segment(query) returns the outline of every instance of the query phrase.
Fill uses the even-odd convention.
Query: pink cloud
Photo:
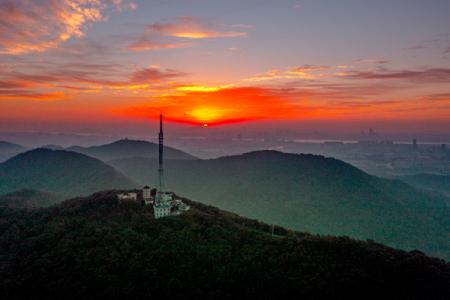
[[[190,47],[193,45],[190,43],[179,42],[169,43],[157,42],[149,40],[143,39],[136,41],[129,45],[128,48],[129,50],[138,51],[154,51],[164,49],[177,49]]]
[[[141,83],[151,83],[165,81],[174,79],[185,75],[185,73],[169,69],[165,70],[162,70],[158,68],[144,68],[133,72],[130,76],[130,83],[138,84]]]
[[[182,38],[193,39],[222,38],[241,37],[246,37],[248,32],[240,31],[228,31],[220,30],[209,24],[204,23],[199,19],[194,17],[188,16],[183,17],[179,17],[175,22],[161,23],[155,23],[147,26],[147,28],[151,33],[155,33],[162,36],[166,36]]]
[[[174,22],[156,23],[150,24],[146,26],[146,32],[138,37],[134,37],[135,40],[128,47],[128,49],[134,51],[154,51],[164,49],[176,49],[192,47],[195,44],[184,41],[187,39],[191,40],[204,39],[223,38],[246,37],[248,33],[242,29],[249,29],[249,25],[240,24],[228,26],[228,27],[239,28],[238,31],[222,30],[222,27],[226,27],[224,24],[219,26],[206,23],[197,18],[189,16],[178,17]]]

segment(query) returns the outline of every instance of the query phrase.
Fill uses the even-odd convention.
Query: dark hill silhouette
[[[450,295],[450,265],[442,260],[427,257],[418,251],[408,252],[396,250],[371,242],[358,241],[343,237],[322,237],[276,228],[272,237],[270,226],[210,207],[186,200],[192,209],[184,215],[154,220],[151,207],[143,207],[133,202],[120,203],[113,192],[103,192],[84,198],[73,199],[47,209],[11,212],[0,209],[0,264],[0,294],[9,299],[96,299],[111,298],[142,299],[150,297],[156,299],[328,299],[448,299]]]
[[[0,163],[18,154],[27,150],[27,148],[23,146],[16,144],[4,141],[0,141]]]
[[[67,149],[69,150],[85,154],[102,160],[106,162],[110,160],[134,157],[143,157],[158,158],[158,144],[144,141],[124,139],[112,143],[98,146],[86,147],[75,146]],[[182,151],[166,146],[164,149],[165,158],[170,159],[176,159],[185,160],[196,159],[193,156]]]
[[[448,237],[450,230],[450,212],[442,197],[434,196],[419,191],[402,182],[374,177],[342,161],[321,156],[289,154],[272,151],[261,151],[209,160],[181,161],[165,161],[165,180],[167,188],[202,202],[235,212],[245,216],[299,230],[322,234],[347,235],[361,239],[372,239],[396,247],[409,250],[417,248],[433,255],[449,258],[450,244]],[[125,159],[110,163],[138,182],[156,184],[157,180],[157,161],[149,159]]]
[[[36,189],[56,193],[62,195],[85,195],[101,189],[122,188],[129,188],[137,186],[134,182],[110,166],[97,159],[81,154],[75,152],[43,149],[36,149],[18,155],[1,164],[0,165],[0,195],[22,189]]]

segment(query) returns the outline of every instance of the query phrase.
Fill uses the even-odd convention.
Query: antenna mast
[[[163,152],[164,144],[163,146],[164,141],[163,126],[163,116],[164,115],[160,114],[160,129],[158,137],[159,139],[159,167],[158,171],[159,177],[159,192],[162,192],[163,186]]]

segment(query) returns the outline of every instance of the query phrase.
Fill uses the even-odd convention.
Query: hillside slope
[[[108,144],[98,146],[86,147],[82,147],[76,146],[68,148],[68,150],[91,156],[97,158],[106,162],[110,160],[134,157],[139,157],[158,158],[158,144],[145,141],[132,140],[124,139]],[[180,150],[165,146],[164,149],[165,158],[170,159],[190,160],[196,158]]]
[[[136,187],[137,184],[110,166],[96,159],[74,152],[44,149],[36,149],[18,155],[1,164],[0,165],[0,195],[22,189],[34,189],[51,192],[56,194],[73,196],[78,195],[86,195],[101,189],[128,188]]]
[[[23,189],[15,192],[9,193],[4,195],[0,195],[0,207],[7,208],[33,208],[46,207],[60,202],[65,199],[59,195],[47,192],[29,189]]]
[[[371,239],[407,250],[418,248],[430,254],[449,258],[450,242],[447,235],[450,230],[450,212],[443,199],[422,193],[399,181],[386,180],[369,175],[341,161],[320,156],[287,154],[273,151],[262,151],[210,160],[184,161],[166,161],[165,166],[165,180],[167,188],[202,202],[235,212],[245,216],[299,230],[322,234],[347,235],[361,239]],[[156,160],[129,159],[110,162],[116,167],[136,181],[153,183],[157,182]]]
[[[187,200],[192,209],[182,216],[153,220],[151,207],[142,208],[136,203],[119,203],[114,193],[104,192],[85,198],[72,199],[52,208],[31,211],[5,212],[0,209],[0,293],[8,298],[59,299],[113,298],[142,299],[147,298],[182,299],[234,299],[251,298],[274,299],[284,297],[313,299],[326,298],[403,299],[447,299],[450,295],[450,265],[441,260],[427,257],[416,251],[409,253],[388,248],[378,244],[357,241],[347,238],[321,237],[275,228],[275,236],[270,236],[270,226]]]
[[[439,192],[449,197],[450,197],[450,175],[446,176],[445,175],[427,174],[419,174],[404,176],[399,177],[399,179],[413,186],[423,189]]]

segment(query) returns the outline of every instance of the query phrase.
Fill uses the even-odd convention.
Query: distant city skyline
[[[249,128],[251,132],[279,129],[294,136],[339,137],[355,136],[371,128],[390,138],[409,140],[413,137],[433,141],[448,141],[450,134],[450,0],[385,0],[375,1],[350,0],[336,1],[314,0],[279,1],[257,0],[208,1],[204,0],[174,1],[102,0],[30,1],[18,0],[14,1],[0,0],[0,132],[20,132],[27,131],[129,136],[144,136],[149,129],[156,128],[159,114],[163,114],[176,135],[188,134],[209,135],[218,127],[229,133]]]

